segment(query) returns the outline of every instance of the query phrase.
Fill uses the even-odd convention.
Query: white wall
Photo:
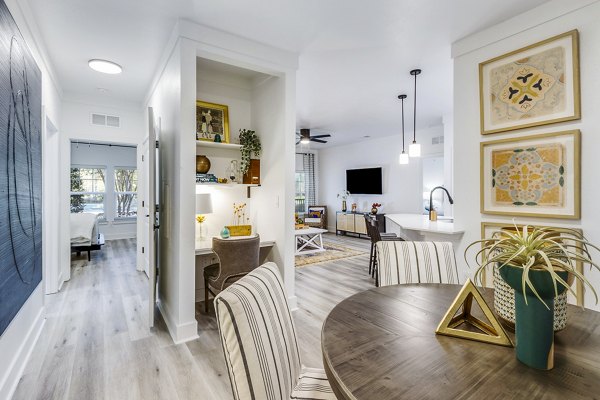
[[[61,156],[58,137],[61,126],[61,92],[47,59],[41,38],[27,3],[14,0],[5,0],[42,73],[42,114],[43,178],[43,270],[42,282],[33,292],[0,338],[0,399],[6,399],[11,397],[21,376],[30,354],[41,331],[44,321],[44,290],[55,291],[59,285],[57,277],[47,286],[46,278],[48,269],[58,269],[59,255],[56,250],[59,246],[58,238],[59,220],[56,215],[56,209],[58,205],[57,197],[52,196],[52,189],[58,187],[58,161]]]
[[[408,165],[399,165],[398,160],[402,148],[401,135],[397,134],[389,137],[366,139],[358,143],[326,148],[319,151],[319,198],[318,203],[328,205],[328,227],[329,231],[335,231],[335,212],[341,210],[341,200],[336,197],[346,186],[346,169],[374,167],[383,167],[383,195],[352,195],[347,201],[348,210],[352,203],[356,202],[358,212],[370,212],[372,202],[382,203],[381,212],[388,213],[421,213],[422,199],[422,160],[418,158],[411,158]],[[431,137],[442,136],[444,132],[443,125],[417,131],[417,141],[421,143],[422,155],[444,154],[444,145],[431,145]],[[408,140],[405,145],[408,152]]]
[[[134,147],[121,147],[115,146],[111,147],[104,145],[89,143],[88,144],[77,142],[71,144],[71,166],[74,167],[90,166],[106,168],[106,177],[105,214],[106,221],[100,222],[99,227],[99,232],[103,234],[106,240],[135,238],[137,234],[137,223],[136,219],[115,219],[116,209],[116,197],[112,188],[114,188],[114,173],[115,169],[120,167],[137,168],[137,149]]]
[[[479,214],[480,189],[479,180],[479,142],[519,136],[525,134],[561,131],[569,129],[580,129],[582,134],[581,193],[582,218],[578,221],[517,217],[517,222],[561,226],[580,227],[592,243],[600,244],[600,226],[598,222],[598,199],[600,195],[598,180],[597,152],[600,147],[600,136],[597,131],[600,124],[600,81],[596,67],[600,64],[600,23],[600,2],[583,1],[552,1],[527,13],[464,39],[453,45],[454,67],[454,87],[462,89],[455,93],[454,132],[454,155],[455,223],[466,231],[457,255],[461,261],[465,244],[480,238],[480,225],[482,221],[510,222],[512,218]],[[572,29],[578,29],[580,34],[580,56],[582,120],[550,125],[509,133],[481,136],[479,123],[478,64],[486,60]],[[590,273],[586,266],[585,274],[595,287],[600,291],[600,273],[594,270]],[[594,305],[592,294],[587,291],[584,306],[600,310],[600,306]]]

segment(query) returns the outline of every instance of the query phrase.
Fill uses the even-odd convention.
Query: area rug
[[[329,242],[324,241],[324,247],[326,251],[318,253],[305,255],[299,255],[295,256],[295,267],[300,268],[314,264],[363,255],[368,253],[364,251],[353,249]]]

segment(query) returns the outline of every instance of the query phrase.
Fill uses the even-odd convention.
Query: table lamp
[[[209,214],[213,212],[211,194],[207,193],[201,194],[196,194],[196,219],[200,226],[200,240],[205,239],[204,234],[202,227],[205,217],[203,214]]]

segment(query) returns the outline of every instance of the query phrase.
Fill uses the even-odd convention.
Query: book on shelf
[[[213,174],[205,174],[197,173],[196,176],[196,183],[216,183],[218,182],[217,177]]]

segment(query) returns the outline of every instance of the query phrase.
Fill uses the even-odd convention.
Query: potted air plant
[[[553,368],[554,343],[554,299],[566,290],[573,292],[571,285],[573,281],[578,280],[589,287],[598,301],[597,293],[587,279],[576,268],[577,263],[588,264],[600,270],[597,264],[591,259],[590,248],[600,251],[598,247],[588,242],[580,231],[567,228],[523,226],[520,230],[515,225],[515,229],[502,230],[494,233],[491,237],[476,241],[470,244],[465,251],[465,259],[468,265],[467,252],[474,245],[483,244],[475,257],[477,268],[474,280],[481,282],[482,274],[487,267],[497,265],[501,278],[515,290],[516,336],[517,345],[516,350],[517,359],[527,365],[535,368],[548,370]]]

